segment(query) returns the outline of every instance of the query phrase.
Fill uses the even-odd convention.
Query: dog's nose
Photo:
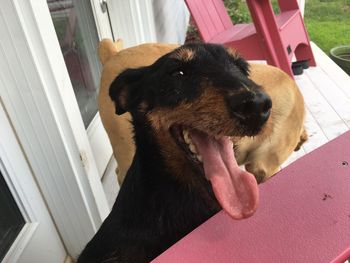
[[[256,92],[255,94],[251,93],[247,96],[241,96],[238,98],[234,96],[231,100],[230,106],[232,114],[237,118],[242,121],[252,121],[256,123],[254,124],[260,125],[264,124],[268,119],[270,114],[270,110],[272,106],[272,102],[270,98],[266,93],[262,92]]]

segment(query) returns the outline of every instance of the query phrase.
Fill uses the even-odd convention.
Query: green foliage
[[[224,3],[229,15],[234,23],[248,23],[252,21],[251,17],[250,16],[248,8],[245,0],[224,0]],[[271,2],[275,13],[279,13],[279,8],[277,2],[277,0],[272,0]]]
[[[246,6],[245,0],[224,0],[224,3],[229,15],[234,23],[246,23],[250,21],[251,21],[251,19],[248,10]]]

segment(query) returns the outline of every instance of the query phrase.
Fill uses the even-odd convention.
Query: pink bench
[[[203,263],[226,262],[319,262],[344,262],[350,258],[350,131],[295,162],[264,184],[260,185],[260,206],[255,215],[248,219],[239,221],[234,221],[223,212],[217,214],[153,261],[155,263],[199,262]]]
[[[275,15],[270,4],[269,0],[246,0],[254,23],[252,24],[233,24],[227,12],[222,0],[185,0],[186,3],[199,30],[202,40],[206,42],[222,44],[236,48],[247,60],[266,60],[268,64],[273,65],[280,68],[293,77],[293,72],[291,68],[293,55],[294,53],[298,61],[308,61],[310,65],[316,66],[309,40],[308,34],[305,28],[302,16],[296,0],[279,0],[280,14]]]

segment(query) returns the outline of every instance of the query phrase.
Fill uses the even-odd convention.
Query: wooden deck
[[[298,85],[304,96],[307,110],[306,127],[309,135],[309,139],[298,152],[294,152],[288,160],[282,165],[284,167],[301,157],[350,129],[350,77],[341,69],[321,50],[314,44],[312,46],[313,50],[318,67],[312,67],[304,71],[303,74],[295,78]],[[112,205],[119,190],[116,179],[115,170],[116,164],[113,157],[102,180],[109,203]]]
[[[345,132],[350,129],[350,77],[340,68],[320,49],[314,43],[312,46],[313,50],[318,67],[312,67],[304,71],[302,75],[295,77],[296,81],[300,89],[304,96],[307,111],[306,124],[305,122],[306,129],[309,135],[309,139],[298,152],[293,153],[291,157],[284,163],[284,167],[292,162]]]

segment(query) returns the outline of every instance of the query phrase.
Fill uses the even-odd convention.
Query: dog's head
[[[151,66],[135,69],[129,69],[120,74],[111,86],[110,93],[111,98],[115,101],[117,114],[121,114],[127,111],[134,112],[136,111],[158,113],[167,112],[166,117],[168,126],[176,124],[184,127],[188,126],[205,132],[210,135],[251,136],[258,134],[269,116],[271,105],[271,101],[267,94],[263,92],[259,86],[248,78],[249,68],[247,62],[234,52],[218,45],[200,44],[192,44],[183,46],[162,57]]]
[[[184,166],[188,167],[197,174],[204,174],[207,179],[211,181],[216,198],[224,209],[235,218],[247,217],[256,210],[258,196],[256,182],[254,176],[239,169],[235,160],[232,146],[231,137],[238,138],[245,136],[253,136],[261,132],[269,116],[272,103],[269,97],[259,86],[249,79],[249,67],[246,61],[233,51],[218,45],[206,44],[190,44],[181,47],[160,58],[151,66],[135,69],[128,69],[118,76],[112,84],[110,90],[110,95],[116,106],[116,113],[121,114],[128,111],[135,115],[143,115],[150,122],[156,133],[165,154],[174,157],[170,163],[178,171],[178,176],[186,174]]]

